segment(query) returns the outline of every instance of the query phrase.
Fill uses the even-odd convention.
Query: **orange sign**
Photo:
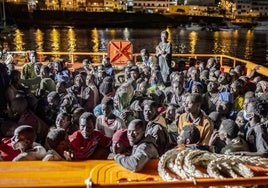
[[[132,60],[132,53],[133,47],[131,42],[126,40],[116,40],[114,41],[110,41],[108,45],[108,57],[110,57],[110,62],[113,64],[124,64],[128,61],[126,60]]]

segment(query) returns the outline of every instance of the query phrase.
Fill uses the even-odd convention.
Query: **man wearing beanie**
[[[108,155],[108,159],[113,159],[116,154],[121,154],[127,156],[129,156],[131,153],[131,148],[127,135],[127,129],[120,129],[115,132],[112,138],[111,152],[109,156]]]

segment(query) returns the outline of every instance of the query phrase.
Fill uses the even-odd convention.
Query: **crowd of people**
[[[257,67],[253,69],[250,75],[244,75],[242,66],[238,65],[228,72],[221,72],[219,64],[213,57],[201,62],[193,58],[186,62],[179,62],[190,66],[175,70],[172,66],[172,46],[168,39],[168,32],[164,31],[161,34],[161,41],[156,49],[154,57],[145,49],[141,50],[139,62],[127,61],[124,70],[120,72],[115,72],[108,56],[103,58],[101,64],[95,67],[87,58],[83,60],[81,69],[72,72],[66,68],[64,60],[57,60],[52,63],[44,64],[38,62],[34,51],[29,52],[29,60],[20,70],[16,70],[10,59],[5,56],[0,64],[0,110],[1,130],[0,157],[2,161],[41,160],[45,161],[103,159],[114,160],[124,167],[132,171],[141,171],[148,160],[158,158],[173,147],[186,147],[224,154],[259,156],[266,157],[268,153],[267,114],[268,86],[265,79],[255,74]]]

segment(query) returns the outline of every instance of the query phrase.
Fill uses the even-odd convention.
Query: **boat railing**
[[[209,58],[213,58],[219,63],[221,67],[221,71],[225,71],[226,72],[230,70],[230,68],[240,65],[244,66],[246,72],[250,72],[251,69],[255,68],[258,64],[251,61],[231,56],[222,54],[192,54],[176,53],[172,54],[173,65],[180,62],[182,59],[187,64],[190,58],[194,58],[200,62],[202,61],[206,62]],[[108,52],[37,52],[38,59],[40,62],[44,62],[53,61],[57,59],[64,59],[67,61],[68,67],[74,69],[81,64],[82,60],[88,57],[94,65],[100,64],[103,57],[107,56]],[[25,58],[29,51],[11,51],[12,54],[16,54],[18,63],[19,66],[25,64]],[[123,69],[127,62],[118,62],[111,62],[115,69]],[[268,71],[268,67],[260,66],[262,67],[256,71],[263,75],[267,76]],[[136,62],[141,53],[133,53],[132,58],[134,62]],[[151,57],[155,55],[154,53],[150,53]]]

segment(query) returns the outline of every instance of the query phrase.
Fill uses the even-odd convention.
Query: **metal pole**
[[[2,0],[2,4],[3,14],[3,27],[5,30],[6,26],[6,19],[5,6],[5,0]]]

